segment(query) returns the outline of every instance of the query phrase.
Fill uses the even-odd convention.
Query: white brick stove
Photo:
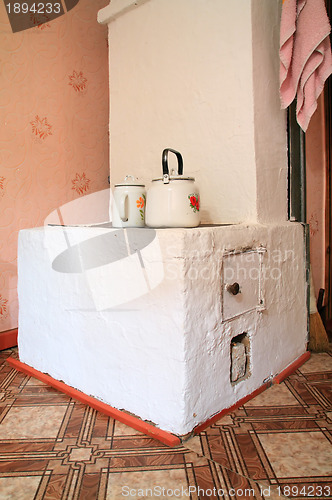
[[[287,148],[286,115],[280,109],[278,89],[278,44],[281,1],[251,0],[230,2],[226,0],[114,0],[99,13],[99,21],[109,25],[111,111],[110,115],[111,159],[110,170],[112,185],[130,174],[138,175],[147,185],[151,179],[160,175],[160,154],[165,147],[174,147],[184,156],[184,174],[194,175],[201,191],[202,222],[208,226],[191,229],[151,229],[121,230],[108,227],[46,227],[20,231],[19,240],[19,352],[21,361],[113,406],[131,412],[163,429],[183,435],[205,420],[249,394],[305,352],[307,336],[304,227],[300,224],[287,222]]]
[[[182,229],[139,229],[117,230],[111,228],[47,227],[21,231],[19,242],[19,287],[20,301],[19,352],[21,361],[117,408],[127,410],[165,430],[181,435],[188,433],[198,424],[260,387],[265,380],[279,372],[306,351],[305,279],[303,255],[295,250],[303,245],[303,226],[286,223],[279,226],[239,225]],[[245,344],[246,357],[245,372],[235,383],[231,379],[231,342]],[[240,293],[233,295],[227,291],[227,286],[235,282],[240,284]]]

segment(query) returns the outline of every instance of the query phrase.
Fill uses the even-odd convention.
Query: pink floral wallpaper
[[[97,24],[97,11],[108,4],[109,0],[80,0],[76,7],[57,19],[21,32],[13,33],[5,10],[4,3],[0,1],[0,231],[0,331],[16,328],[18,312],[17,287],[17,238],[20,229],[41,226],[49,213],[61,205],[74,199],[108,187],[109,164],[108,153],[108,66],[107,27]]]

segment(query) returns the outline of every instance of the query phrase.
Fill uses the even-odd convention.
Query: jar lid
[[[144,187],[145,187],[145,185],[137,182],[137,180],[134,176],[130,175],[127,175],[124,180],[124,181],[118,184],[115,184],[115,187],[127,186]]]

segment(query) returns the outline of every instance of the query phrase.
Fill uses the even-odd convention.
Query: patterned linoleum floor
[[[229,415],[221,419],[206,430],[175,448],[170,448],[62,394],[42,383],[11,368],[5,361],[8,356],[17,354],[16,348],[0,352],[0,499],[20,500],[55,499],[78,500],[163,498],[168,499],[179,498],[202,499],[214,498],[225,499],[332,498],[332,408],[331,403],[332,355],[327,353],[315,354],[298,370],[281,384],[273,386]]]

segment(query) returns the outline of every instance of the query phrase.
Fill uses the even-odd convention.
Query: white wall
[[[275,222],[287,220],[287,172],[288,168],[287,151],[286,112],[280,109],[279,86],[279,39],[281,8],[281,1],[252,0],[252,32],[253,54],[254,115],[255,131],[255,150],[257,193],[257,221],[262,222]]]
[[[241,1],[241,16],[239,16],[239,2],[195,0],[153,0],[120,17],[109,25],[111,110],[110,115],[111,147],[111,183],[119,182],[128,171],[140,176],[147,182],[161,174],[161,152],[166,146],[178,149],[183,155],[185,173],[194,175],[200,186],[202,203],[202,222],[236,222],[255,219],[256,182],[255,173],[251,36],[251,3]]]
[[[184,158],[184,173],[195,175],[201,189],[202,223],[235,223],[243,221],[285,221],[287,216],[286,155],[286,130],[285,113],[280,111],[278,87],[278,49],[280,1],[249,0],[149,0],[119,16],[109,24],[111,110],[110,108],[111,184],[121,181],[125,174],[132,173],[141,177],[147,183],[161,173],[161,153],[163,148],[170,147],[180,150]],[[110,10],[117,8],[116,0],[100,12],[99,21],[108,22]]]

